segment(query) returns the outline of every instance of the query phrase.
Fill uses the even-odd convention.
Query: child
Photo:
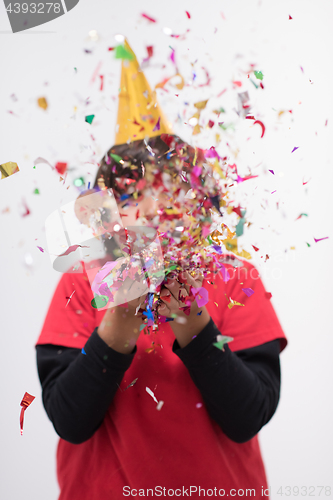
[[[138,496],[178,496],[182,497],[223,496],[262,498],[267,485],[257,434],[273,415],[278,404],[280,388],[279,352],[286,346],[286,339],[256,269],[249,263],[230,255],[219,257],[225,273],[208,274],[203,266],[189,267],[191,249],[183,239],[174,250],[180,251],[177,268],[170,273],[159,288],[159,299],[153,304],[154,316],[162,320],[155,329],[140,331],[148,304],[145,292],[127,303],[98,310],[91,305],[94,298],[86,273],[63,274],[52,300],[36,349],[39,376],[42,384],[44,406],[60,438],[57,454],[57,472],[61,492],[59,500],[99,500]],[[204,157],[172,134],[161,118],[158,130],[152,131],[151,121],[145,122],[141,116],[132,115],[145,129],[128,144],[129,126],[119,128],[115,147],[109,151],[97,174],[96,186],[112,188],[126,225],[149,224],[168,236],[166,241],[178,241],[174,235],[176,224],[169,211],[176,210],[177,222],[186,229],[188,220],[198,210],[204,214],[216,203],[216,193],[203,177],[192,178],[194,165],[204,166]],[[134,80],[137,95],[142,94],[141,82],[149,95],[150,90],[133,57],[128,65],[123,65],[121,88],[129,92]],[[126,72],[133,71],[133,64],[136,78],[126,79]],[[160,109],[156,106],[150,111],[161,117]],[[208,303],[204,301],[202,286],[208,293]],[[197,197],[186,196],[190,186]],[[200,288],[201,300],[195,299],[194,294]],[[243,291],[248,289],[254,292],[249,298]],[[75,290],[66,308],[65,300]],[[120,97],[118,118],[123,110]],[[116,246],[109,249],[117,257]],[[201,220],[201,226],[207,223],[206,217]]]

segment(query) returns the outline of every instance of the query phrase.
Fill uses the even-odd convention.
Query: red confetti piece
[[[290,152],[292,153],[300,147],[294,147],[292,151]]]
[[[136,213],[136,217],[135,215],[136,221],[140,216],[139,208]]]
[[[22,216],[23,217],[27,216],[31,213],[30,210],[27,205],[25,201],[23,200],[22,202],[26,211]]]
[[[25,393],[22,400],[20,404],[22,407],[20,415],[20,429],[21,435],[23,434],[23,430],[24,414],[25,411],[35,398],[35,397],[26,392]]]
[[[271,299],[272,298],[272,294],[269,292],[265,292],[265,296],[267,299]]]
[[[264,135],[265,131],[265,125],[259,120],[257,120],[253,123],[256,124],[258,123],[261,127],[262,129],[261,139]]]
[[[234,81],[232,82],[234,86],[241,87],[242,86],[242,82],[240,81]]]
[[[153,55],[153,46],[147,46],[147,50],[148,58],[151,58]]]
[[[318,239],[314,238],[314,240],[316,243],[323,240],[327,239],[330,237],[326,237]]]
[[[185,11],[188,18],[190,19],[191,17],[190,13],[187,11]]]
[[[308,181],[304,182],[304,180],[302,181],[303,185],[306,185],[311,179],[311,177]]]
[[[259,251],[259,248],[253,245],[252,246],[256,252]]]
[[[109,46],[108,51],[112,51],[116,48],[114,47],[110,47]]]
[[[140,15],[149,21],[155,23],[156,21],[155,19],[151,17],[146,14],[143,13]]]
[[[289,20],[292,20],[293,19],[289,14]]]
[[[62,175],[64,174],[67,168],[67,163],[63,162],[57,162],[57,164],[55,166],[56,169],[59,174]]]
[[[214,121],[210,120],[209,120],[208,124],[209,128],[212,128],[214,125]]]

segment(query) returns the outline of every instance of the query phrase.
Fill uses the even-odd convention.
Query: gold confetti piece
[[[48,104],[46,98],[42,97],[40,98],[38,98],[37,103],[38,101],[38,106],[43,109],[46,110],[48,108]]]
[[[207,104],[208,100],[204,100],[206,101],[200,101],[194,104],[194,107],[197,109],[201,110],[205,109],[205,108]]]
[[[0,165],[1,177],[1,179],[3,179],[16,173],[19,172],[19,168],[16,162],[7,162]]]

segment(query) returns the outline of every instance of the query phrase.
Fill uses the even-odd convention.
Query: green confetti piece
[[[96,309],[104,307],[108,302],[110,297],[102,295],[97,295],[91,302],[92,307],[93,307]]]
[[[257,79],[262,80],[263,80],[264,75],[263,74],[261,71],[254,71],[254,75],[255,75]]]
[[[110,155],[117,163],[121,163],[120,162],[122,159],[122,157],[118,155],[114,154],[111,153]]]
[[[307,246],[310,247],[312,246],[310,244],[306,242]]]
[[[235,125],[231,123],[231,124],[220,123],[219,126],[221,128],[226,131],[226,130],[231,129],[234,131],[235,130],[234,126]]]
[[[33,166],[33,169],[36,169],[36,166]]]
[[[241,218],[238,223],[236,227],[236,237],[243,235],[244,229],[245,218]]]
[[[233,339],[232,337],[224,336],[220,336],[218,337],[223,337],[217,342],[212,344],[214,345],[214,346],[223,351],[224,350],[224,346],[225,344],[230,342],[234,340]]]
[[[90,124],[92,124],[93,120],[95,116],[96,115],[88,115],[85,117],[85,121]]]
[[[251,83],[255,86],[256,90],[257,89],[260,87],[250,78]]]
[[[115,58],[118,59],[129,60],[133,60],[134,58],[133,54],[129,51],[126,49],[124,45],[119,45],[115,47]]]
[[[74,182],[73,182],[76,187],[79,187],[85,184],[84,178],[82,177],[75,179]]]
[[[146,326],[146,324],[141,324],[139,330],[140,331],[142,331]]]
[[[214,243],[211,239],[210,234],[209,236],[208,234],[207,239],[210,245],[214,245]]]
[[[38,188],[37,187],[34,191],[34,194],[40,194],[40,192]]]

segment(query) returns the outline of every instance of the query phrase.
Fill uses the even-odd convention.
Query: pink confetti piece
[[[249,297],[255,292],[250,288],[242,288],[242,291]]]
[[[153,18],[144,13],[143,13],[140,15],[149,21],[153,23],[156,23],[156,20]]]
[[[44,253],[44,249],[42,247],[38,246],[37,247],[40,251]]]
[[[188,18],[190,19],[191,17],[190,13],[187,11],[185,11]]]
[[[99,75],[101,81],[100,84],[100,91],[102,91],[104,87],[104,77],[103,75]]]
[[[327,239],[330,237],[326,237],[318,239],[314,238],[314,240],[316,243],[323,240]]]
[[[199,308],[204,306],[204,305],[208,303],[208,292],[205,288],[201,287],[197,288],[193,287],[191,287],[191,290],[193,294],[195,297],[197,304]]]
[[[267,170],[270,172],[274,175],[275,175],[273,170]]]
[[[292,151],[290,152],[292,153],[300,147],[294,147]]]
[[[63,256],[68,255],[71,253],[76,251],[78,247],[79,248],[89,248],[88,246],[76,245],[71,245],[64,253],[59,256]]]

